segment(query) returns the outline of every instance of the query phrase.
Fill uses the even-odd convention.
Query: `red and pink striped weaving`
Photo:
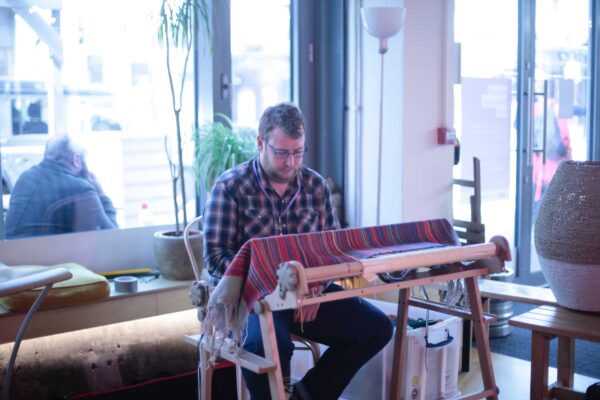
[[[225,277],[245,278],[241,295],[249,311],[256,301],[275,290],[277,283],[276,271],[279,264],[285,261],[296,260],[307,268],[341,263],[369,258],[384,254],[389,254],[445,245],[459,245],[458,237],[451,224],[445,219],[432,220],[373,227],[348,229],[252,239],[243,245],[225,273]]]

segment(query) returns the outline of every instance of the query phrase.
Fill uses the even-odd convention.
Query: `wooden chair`
[[[470,203],[471,217],[470,221],[454,219],[453,225],[459,237],[464,244],[485,243],[485,227],[482,222],[481,213],[481,189],[480,166],[480,160],[474,156],[473,161],[473,180],[457,179],[453,179],[453,184],[462,187],[468,187],[473,188],[473,193],[470,197]]]
[[[198,344],[199,351],[201,360],[199,366],[201,377],[198,388],[199,398],[211,399],[211,383],[214,366],[208,360],[208,355],[199,343],[193,343],[194,345]],[[200,227],[202,222],[203,216],[198,216],[189,223],[185,228],[183,234],[184,242],[193,270],[196,281],[202,281],[201,272],[202,269],[199,265],[194,254],[189,237],[191,228],[197,225]],[[236,370],[236,387],[238,395],[238,400],[243,400],[247,399],[247,391],[243,382],[240,364],[234,363]],[[209,387],[202,389],[200,386],[202,385]]]
[[[485,243],[485,226],[482,222],[481,213],[481,184],[480,161],[477,157],[473,157],[473,180],[459,179],[453,179],[453,184],[462,187],[473,188],[473,194],[469,197],[470,203],[470,221],[453,218],[453,225],[462,245]],[[472,333],[471,320],[463,320],[463,333],[461,372],[468,372],[470,369],[470,349],[472,341]]]
[[[256,373],[264,373],[274,369],[273,365],[266,365],[263,359],[244,351],[237,354],[232,354],[222,353],[220,357],[235,364],[236,372],[236,387],[238,395],[238,400],[245,400],[249,398],[248,392],[245,386],[240,368],[244,367]],[[203,347],[200,334],[186,337],[186,341],[191,344],[198,346],[200,355],[200,363],[199,367],[201,376],[200,383],[198,388],[199,396],[202,400],[210,400],[212,389],[211,380],[214,367],[208,360],[210,356],[210,349]],[[201,226],[203,216],[198,216],[185,227],[183,235],[186,249],[191,262],[196,281],[201,281],[201,269],[192,249],[189,237],[190,231],[193,226],[197,225]],[[298,336],[292,334],[292,340],[300,345],[295,345],[295,350],[307,350],[311,352],[313,364],[316,364],[320,356],[320,348],[318,344]]]

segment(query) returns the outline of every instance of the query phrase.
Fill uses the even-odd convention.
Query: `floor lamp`
[[[388,51],[387,43],[387,39],[394,36],[402,29],[405,17],[406,9],[401,7],[361,7],[362,23],[369,34],[380,40],[379,52],[381,56],[380,89],[379,120],[378,149],[378,170],[377,193],[377,225],[380,225],[381,207],[381,190],[382,168],[382,147],[383,125],[383,107],[384,75],[384,54]]]

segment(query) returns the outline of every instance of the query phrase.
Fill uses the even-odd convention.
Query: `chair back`
[[[194,274],[197,281],[201,280],[201,269],[199,266],[193,251],[192,246],[190,240],[190,232],[192,227],[197,224],[201,229],[201,225],[203,216],[201,215],[191,221],[185,228],[183,234],[184,242],[186,250],[190,259]],[[202,262],[202,260],[199,261]]]

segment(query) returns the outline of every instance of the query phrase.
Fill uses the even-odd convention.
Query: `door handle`
[[[543,87],[543,92],[535,92],[534,95],[543,95],[543,111],[542,115],[543,119],[542,128],[542,149],[533,149],[533,152],[542,152],[542,161],[544,166],[546,163],[546,153],[547,143],[548,111],[548,80],[544,80]]]
[[[547,132],[547,123],[548,101],[548,80],[544,80],[543,99],[543,129],[542,148],[543,164],[546,165],[546,154]]]
[[[533,103],[535,100],[535,96],[533,84],[533,79],[530,75],[527,79],[527,86],[525,94],[527,97],[527,116],[528,120],[527,123],[528,127],[526,137],[525,149],[526,161],[526,167],[532,167],[532,157],[533,151],[532,146],[534,126]]]

